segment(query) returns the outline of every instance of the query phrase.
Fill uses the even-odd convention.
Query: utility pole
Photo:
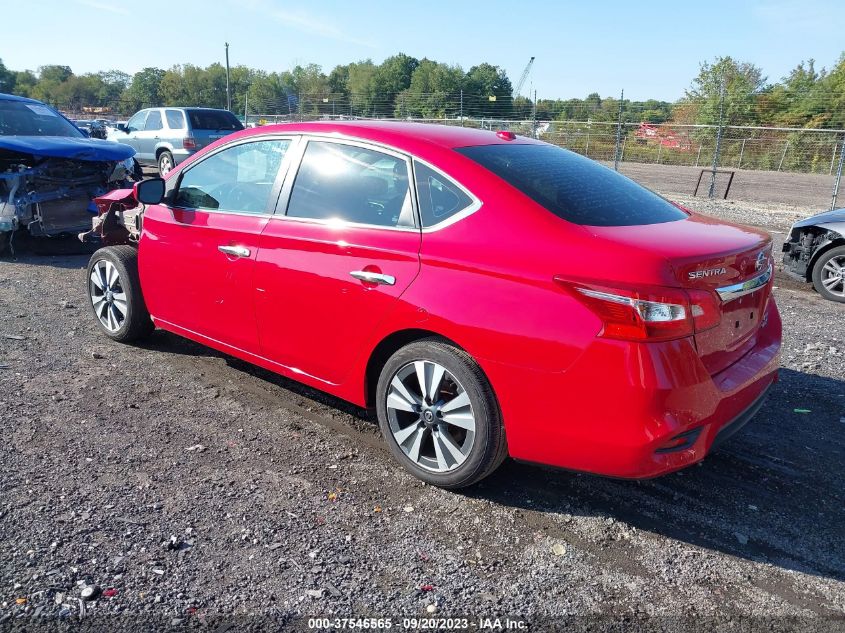
[[[231,104],[230,81],[229,52],[229,46],[228,42],[225,42],[225,51],[226,73],[226,94],[227,110],[231,111]]]
[[[461,127],[465,126],[464,125],[463,108],[463,89],[461,89],[460,92],[460,115]]]
[[[620,153],[621,140],[623,107],[624,99],[624,88],[621,92],[618,115],[615,145],[614,162],[614,170],[618,171],[621,158]]]
[[[536,120],[537,104],[537,92],[535,88],[534,93],[534,97],[532,109],[532,138],[537,138],[537,124]]]
[[[716,174],[718,166],[720,154],[723,129],[723,115],[725,91],[725,78],[722,74],[720,90],[719,118],[714,155],[713,159],[710,183],[708,194],[708,199],[714,199],[716,191]]]

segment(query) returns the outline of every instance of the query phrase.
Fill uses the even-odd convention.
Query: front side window
[[[132,116],[129,120],[126,125],[126,132],[133,132],[141,130],[144,128],[144,123],[148,113],[148,111],[141,111]]]
[[[457,150],[495,174],[562,219],[579,225],[611,226],[647,225],[686,219],[688,215],[663,198],[620,174],[578,154],[548,144],[496,144],[491,145],[463,147]]]
[[[424,227],[433,226],[466,209],[473,204],[473,200],[457,185],[446,177],[423,164],[415,161],[414,165],[421,220]]]
[[[293,217],[342,221],[386,227],[413,227],[414,221],[408,175],[408,167],[405,159],[371,149],[325,141],[309,141],[291,192],[287,215]]]
[[[167,125],[170,129],[178,130],[179,129],[184,129],[185,125],[185,120],[184,115],[181,111],[172,109],[165,110],[165,114]]]
[[[145,131],[156,131],[162,129],[162,118],[160,112],[156,110],[154,110],[149,113],[144,127]]]
[[[239,144],[216,153],[188,169],[181,178],[174,205],[183,208],[258,214],[267,213],[269,198],[283,158],[290,144],[290,140],[279,139]]]

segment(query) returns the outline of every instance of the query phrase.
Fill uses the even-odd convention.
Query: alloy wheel
[[[168,155],[164,155],[160,158],[159,165],[159,170],[162,177],[166,176],[173,168],[172,162]]]
[[[845,256],[837,256],[830,259],[824,266],[821,272],[821,283],[827,291],[836,296],[845,297]]]
[[[110,332],[115,332],[119,330],[126,318],[128,310],[127,298],[121,283],[120,275],[114,264],[107,260],[100,260],[94,265],[89,278],[89,293],[95,313],[102,325]]]
[[[456,469],[465,462],[473,447],[476,434],[476,421],[469,395],[454,375],[440,364],[426,360],[416,360],[403,366],[393,375],[388,389],[386,407],[389,426],[394,439],[407,458],[421,468],[438,473],[443,473]]]

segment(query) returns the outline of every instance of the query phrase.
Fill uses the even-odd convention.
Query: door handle
[[[233,256],[238,257],[249,257],[251,252],[248,248],[241,246],[218,246],[218,250],[223,253]]]
[[[351,271],[350,275],[355,278],[366,282],[385,285],[394,285],[396,281],[395,277],[389,275],[368,271]]]

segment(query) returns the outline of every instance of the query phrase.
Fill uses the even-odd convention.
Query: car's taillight
[[[563,287],[602,320],[603,326],[599,336],[616,339],[661,341],[682,338],[715,326],[719,323],[719,308],[715,298],[706,291],[690,291],[674,288],[650,287],[643,289],[609,287],[588,282],[575,281],[556,276],[555,281]]]
[[[689,297],[691,306],[691,312],[693,319],[696,332],[701,332],[712,328],[720,324],[721,317],[720,304],[718,299],[712,292],[704,290],[694,290],[690,289],[685,291]]]
[[[191,137],[185,137],[182,141],[184,149],[196,149],[197,145],[195,139]]]

